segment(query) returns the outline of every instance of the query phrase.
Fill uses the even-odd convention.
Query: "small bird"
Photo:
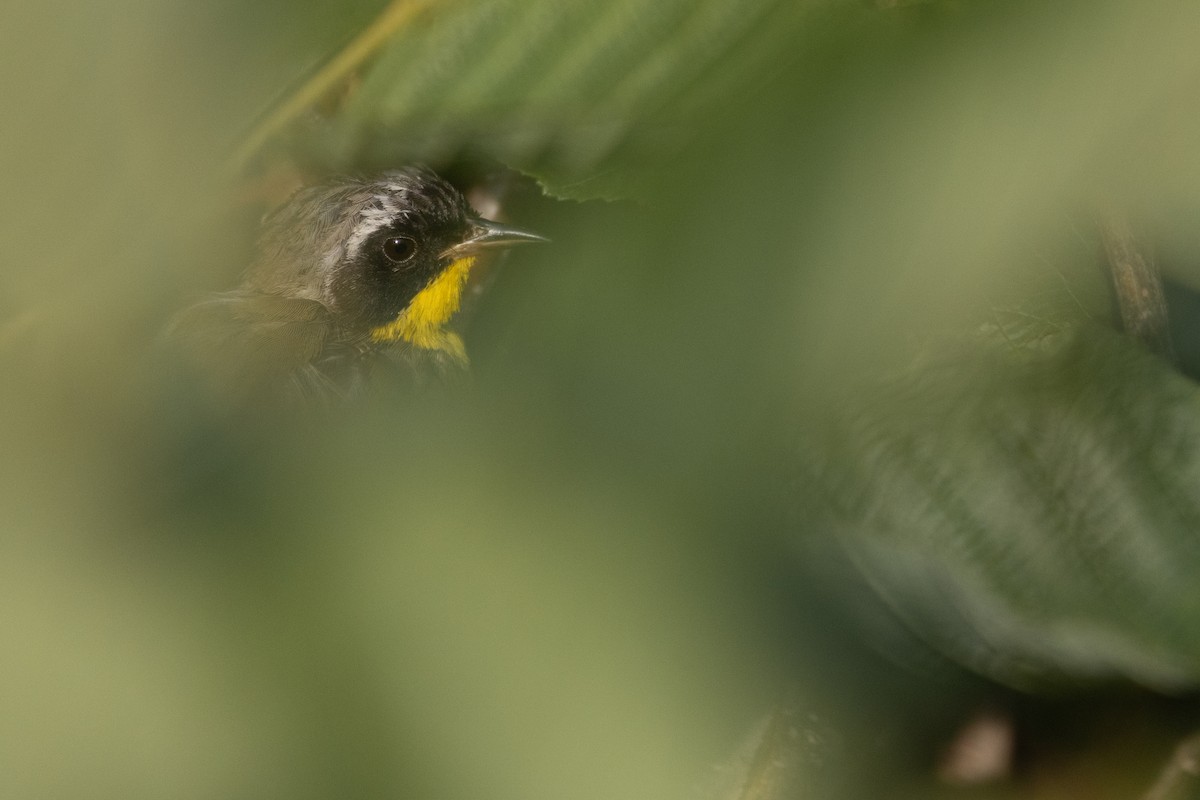
[[[202,301],[178,314],[169,327],[168,338],[181,346],[192,362],[220,384],[221,392],[236,400],[277,397],[323,399],[345,397],[361,389],[380,359],[390,361],[417,381],[430,372],[444,375],[468,365],[462,338],[444,326],[458,310],[469,273],[481,251],[545,238],[481,218],[457,189],[425,167],[410,167],[383,173],[369,180],[343,178],[300,190],[264,220],[256,255],[240,288]]]

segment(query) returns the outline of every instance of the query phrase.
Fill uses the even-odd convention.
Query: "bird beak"
[[[448,248],[440,254],[442,258],[459,259],[475,255],[483,250],[510,246],[522,243],[550,241],[544,237],[483,219],[475,219],[468,238],[461,242]]]

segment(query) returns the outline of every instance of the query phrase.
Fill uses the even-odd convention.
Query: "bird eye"
[[[393,262],[400,263],[409,261],[416,253],[417,245],[415,239],[407,236],[391,237],[383,242],[382,249],[386,258]]]

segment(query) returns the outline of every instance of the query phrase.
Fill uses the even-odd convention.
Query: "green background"
[[[375,16],[379,3],[184,3],[119,0],[103,7],[68,1],[6,11],[0,30],[0,234],[5,260],[0,280],[0,789],[8,797],[220,797],[655,798],[692,796],[785,687],[798,684],[839,743],[810,777],[810,792],[853,796],[865,763],[908,765],[885,780],[926,780],[928,763],[908,754],[907,734],[964,707],[974,679],[889,670],[935,650],[1003,682],[1025,685],[1025,670],[979,663],[969,623],[930,611],[912,585],[947,570],[1005,606],[1034,609],[1094,634],[1082,660],[1042,648],[1062,630],[1019,632],[1002,641],[1077,689],[1134,634],[1151,638],[1154,656],[1119,677],[1161,689],[1163,670],[1197,677],[1196,593],[1186,568],[1116,585],[1074,577],[1081,558],[1196,564],[1194,505],[1200,444],[1194,384],[1117,337],[1093,219],[1099,204],[1122,206],[1152,231],[1171,281],[1198,286],[1200,10],[1185,2],[783,2],[435,2],[365,69],[358,90],[331,120],[303,120],[283,137],[300,163],[326,171],[494,159],[542,182],[513,199],[511,219],[554,240],[511,256],[466,330],[476,381],[465,395],[378,399],[332,417],[215,420],[180,393],[154,347],[166,319],[201,292],[234,284],[256,221],[232,201],[225,163],[254,122]],[[808,591],[822,581],[853,599],[879,595],[923,642],[840,643],[841,613]],[[993,488],[1033,472],[1061,490],[996,501]],[[1000,568],[990,555],[1014,528],[1054,547],[1022,551]],[[1034,425],[1057,431],[1066,418],[1073,433],[1040,448],[998,446]],[[1092,504],[1097,490],[1113,511],[1078,525],[1065,509]],[[1145,612],[1146,584],[1164,599]],[[888,555],[899,540],[912,562]]]

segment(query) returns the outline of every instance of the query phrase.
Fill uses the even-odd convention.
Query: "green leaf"
[[[588,0],[489,0],[435,6],[421,23],[403,29],[367,76],[332,133],[337,157],[349,164],[367,152],[369,160],[385,161],[396,156],[442,162],[467,152],[480,153],[537,174],[555,195],[582,199],[624,193],[635,171],[650,167],[653,158],[677,149],[691,129],[738,88],[744,88],[793,47],[807,17],[826,3],[796,3],[779,0],[671,0],[650,4],[634,0],[595,3]]]
[[[819,487],[803,510],[813,537],[831,536],[892,614],[919,638],[960,663],[1002,681],[1028,688],[1059,680],[1126,678],[1160,689],[1182,689],[1200,682],[1200,492],[1200,396],[1195,385],[1124,339],[1099,329],[1086,328],[1035,338],[1031,347],[991,341],[875,389],[838,415],[843,421],[805,452],[809,487]]]

